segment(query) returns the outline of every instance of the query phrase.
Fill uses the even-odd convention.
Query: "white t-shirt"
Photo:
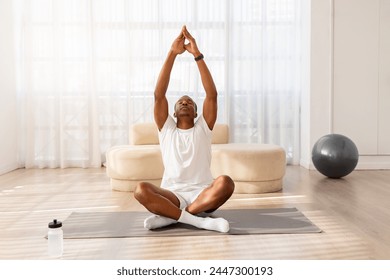
[[[212,133],[202,115],[201,115],[195,123],[193,128],[185,130],[177,128],[177,124],[171,116],[168,117],[163,127],[159,133],[159,137],[162,154],[163,163],[165,168],[161,184],[161,187],[174,191],[178,191],[183,192],[196,190],[210,185],[213,180],[210,168],[211,162],[211,143]]]

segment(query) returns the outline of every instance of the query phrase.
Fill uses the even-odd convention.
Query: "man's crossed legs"
[[[180,222],[192,225],[199,228],[222,232],[229,232],[229,224],[224,218],[219,218],[201,217],[196,215],[203,213],[210,213],[216,210],[228,200],[233,193],[234,189],[234,183],[230,177],[222,175],[215,179],[211,185],[205,188],[193,202],[187,205],[173,193],[170,191],[146,182],[139,183],[134,193],[135,198],[148,210],[155,215],[148,218],[144,221],[144,226],[149,229],[153,229],[169,225],[173,223]]]

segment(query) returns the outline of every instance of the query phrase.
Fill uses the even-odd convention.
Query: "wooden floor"
[[[226,209],[248,208],[296,207],[325,232],[313,234],[280,234],[233,236],[165,237],[71,240],[65,238],[63,259],[232,259],[280,259],[284,260],[297,259],[332,259],[390,259],[390,171],[355,171],[343,179],[337,180],[327,179],[316,171],[311,171],[295,166],[288,166],[283,191],[276,193],[257,195],[242,195],[236,194],[222,207]],[[111,191],[105,169],[22,169],[0,176],[0,259],[48,259],[46,234],[48,222],[55,218],[64,220],[74,211],[145,211],[129,193]]]

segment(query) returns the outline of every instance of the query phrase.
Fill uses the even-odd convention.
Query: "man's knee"
[[[141,183],[138,183],[134,191],[134,196],[137,201],[141,202],[145,200],[147,196],[148,190],[149,192],[149,187],[148,183],[144,182],[139,182]]]
[[[221,175],[216,179],[216,183],[219,187],[223,189],[224,192],[231,195],[232,194],[233,194],[235,186],[234,182],[229,176],[225,175]]]

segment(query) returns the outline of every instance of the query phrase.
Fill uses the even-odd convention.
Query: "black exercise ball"
[[[330,134],[322,137],[316,142],[312,150],[312,161],[317,170],[324,175],[330,178],[340,178],[346,176],[354,170],[358,162],[359,154],[356,146],[350,138],[339,134]]]

